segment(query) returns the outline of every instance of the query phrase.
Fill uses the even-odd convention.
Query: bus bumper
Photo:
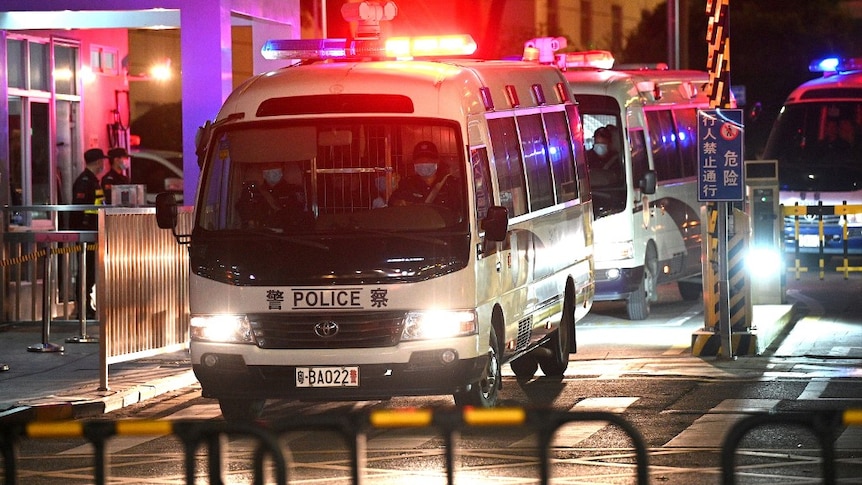
[[[231,354],[210,354],[215,359],[203,355],[199,364],[193,364],[193,371],[201,384],[203,397],[216,398],[326,400],[351,400],[384,399],[394,396],[431,395],[451,394],[480,379],[487,364],[488,355],[465,359],[459,359],[447,364],[440,362],[439,355],[441,350],[413,352],[409,362],[396,364],[359,364],[359,385],[355,387],[326,387],[318,388],[296,387],[296,368],[314,366],[270,365],[247,365],[241,355]]]
[[[596,289],[594,297],[594,301],[609,301],[624,300],[628,298],[630,294],[637,290],[643,278],[644,266],[639,266],[632,268],[618,268],[596,269]]]

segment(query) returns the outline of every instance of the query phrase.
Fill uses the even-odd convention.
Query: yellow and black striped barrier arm
[[[782,217],[793,217],[794,224],[793,239],[796,245],[793,271],[797,280],[800,279],[801,273],[810,271],[808,267],[802,266],[800,255],[800,219],[804,217],[813,217],[817,219],[818,233],[818,271],[819,279],[824,280],[826,267],[824,250],[826,242],[825,237],[825,224],[823,218],[827,216],[837,216],[841,217],[842,265],[835,268],[844,274],[844,279],[849,279],[849,272],[862,272],[862,266],[850,266],[849,249],[848,241],[850,236],[849,229],[848,216],[862,214],[862,204],[823,205],[820,201],[817,205],[782,205]]]
[[[45,257],[49,255],[68,254],[80,252],[83,250],[83,244],[78,244],[71,246],[44,248],[19,256],[0,260],[0,267],[6,267],[18,265]],[[89,243],[87,246],[87,251],[97,251],[97,243]]]

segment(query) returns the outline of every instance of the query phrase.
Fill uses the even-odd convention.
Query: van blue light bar
[[[835,56],[813,60],[809,66],[809,72],[834,73],[858,70],[862,70],[862,58],[854,58],[844,59],[836,57]]]

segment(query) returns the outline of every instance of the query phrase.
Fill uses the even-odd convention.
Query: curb
[[[197,380],[192,370],[190,369],[177,374],[159,379],[146,384],[137,385],[133,387],[102,398],[73,402],[67,402],[28,406],[19,406],[0,412],[0,426],[15,424],[23,424],[33,421],[54,421],[87,418],[109,413],[181,388],[196,384]]]

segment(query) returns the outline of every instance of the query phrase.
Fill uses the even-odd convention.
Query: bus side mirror
[[[492,241],[498,242],[504,240],[508,231],[508,212],[506,208],[501,206],[489,206],[486,216],[482,221],[482,228],[485,232],[485,237]]]
[[[199,127],[195,136],[195,151],[197,158],[197,163],[199,168],[202,168],[206,152],[206,148],[209,142],[212,132],[213,125],[211,121],[207,120],[205,125]]]
[[[656,178],[656,172],[653,170],[647,170],[644,174],[642,178],[639,182],[639,187],[641,191],[645,194],[650,195],[656,193],[656,187],[657,183]]]
[[[177,202],[174,194],[169,192],[165,192],[157,195],[156,200],[156,221],[159,228],[164,229],[174,229],[177,224]]]

